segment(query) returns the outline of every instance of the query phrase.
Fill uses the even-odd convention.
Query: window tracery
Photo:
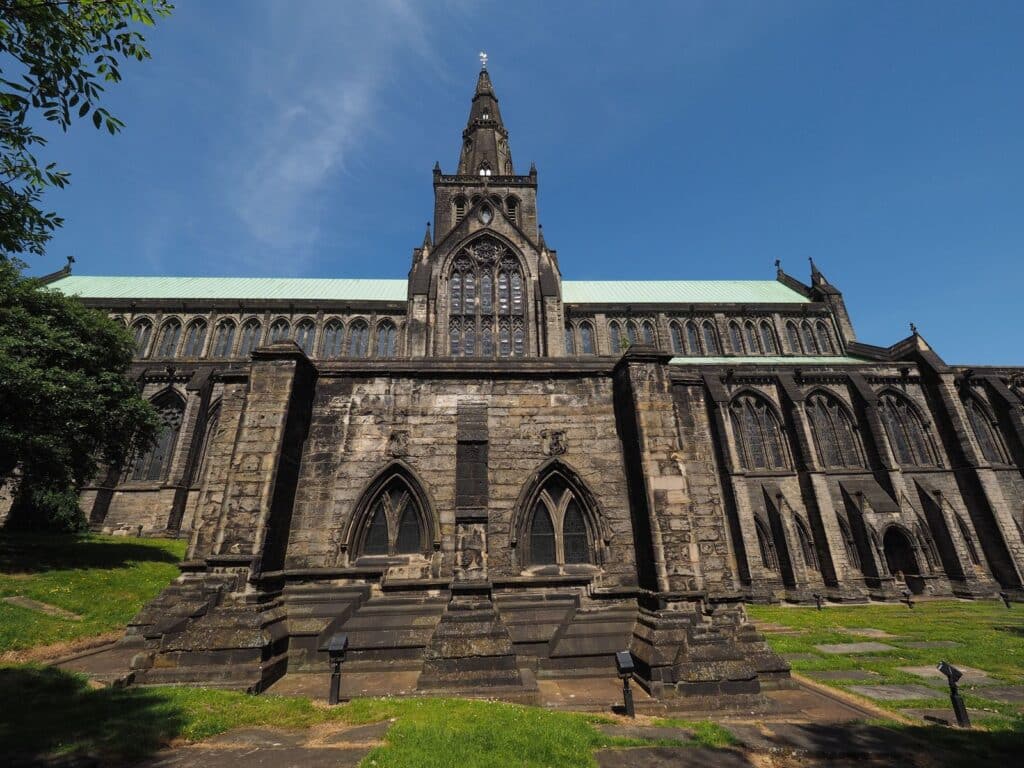
[[[588,528],[583,509],[583,502],[562,476],[556,471],[544,482],[533,504],[529,526],[529,565],[542,565],[586,564],[593,561]]]
[[[737,446],[741,462],[745,469],[755,471],[770,471],[790,468],[782,427],[774,410],[763,397],[748,393],[740,395],[733,400],[730,406],[730,413],[735,433],[738,437]]]
[[[594,335],[593,327],[590,322],[585,321],[580,324],[581,348],[582,354],[587,355],[591,355],[595,354]]]
[[[424,529],[425,513],[416,494],[402,476],[396,475],[386,482],[367,506],[367,519],[358,551],[363,555],[372,556],[405,555],[426,553],[428,544]]]
[[[973,395],[968,395],[964,400],[965,409],[983,456],[987,462],[996,463],[1006,463],[1007,455],[995,421],[980,402]]]
[[[773,571],[779,571],[779,563],[774,540],[768,527],[760,518],[755,516],[754,520],[756,537],[758,542],[760,556],[763,564],[766,569]]]
[[[777,353],[778,348],[776,343],[774,330],[768,321],[762,321],[760,324],[761,339],[763,343],[763,347],[765,354],[772,355]]]
[[[145,357],[152,332],[152,324],[149,320],[144,318],[135,322],[132,327],[135,346],[135,353],[137,357]]]
[[[369,345],[369,328],[367,324],[364,320],[358,319],[349,324],[348,352],[348,356],[361,358],[367,356]]]
[[[311,356],[313,348],[315,335],[315,326],[313,322],[307,319],[300,322],[296,328],[295,341],[307,356]]]
[[[326,360],[341,358],[343,351],[343,340],[344,326],[337,320],[331,320],[325,325],[321,343],[321,357]]]
[[[289,337],[290,329],[290,323],[286,320],[282,318],[277,320],[271,325],[268,342],[273,344],[279,341],[285,340]]]
[[[702,329],[705,351],[708,356],[716,356],[721,354],[716,331],[711,321],[705,320],[702,325]]]
[[[496,353],[502,357],[526,355],[526,338],[524,280],[518,261],[506,246],[491,237],[482,237],[462,249],[455,259],[449,277],[449,329],[448,349],[451,356],[492,356]],[[496,334],[497,345],[493,342]]]
[[[904,465],[917,466],[933,466],[937,463],[927,437],[924,425],[918,412],[904,397],[893,392],[886,392],[879,397],[879,411],[897,462]]]
[[[224,319],[219,322],[216,328],[212,353],[213,357],[219,359],[227,358],[231,355],[236,329],[236,325],[232,320]]]
[[[746,351],[741,330],[738,324],[734,321],[730,321],[729,326],[729,335],[733,353],[739,355],[743,355]]]
[[[391,358],[396,355],[397,337],[397,329],[393,322],[389,320],[384,320],[377,326],[376,345],[376,356],[382,358]]]
[[[816,325],[817,337],[819,351],[823,354],[829,355],[834,354],[834,348],[828,328],[824,321],[819,321]]]
[[[791,353],[797,355],[805,353],[796,324],[792,321],[788,321],[786,324],[786,329]]]
[[[184,409],[184,404],[179,396],[172,392],[166,392],[153,401],[161,427],[156,440],[147,450],[137,455],[133,460],[127,474],[133,482],[155,482],[164,480],[169,470],[181,425]]]
[[[183,356],[187,358],[199,357],[202,353],[206,336],[207,326],[205,321],[196,319],[187,327],[183,351]]]
[[[161,332],[160,338],[157,350],[157,357],[172,357],[176,354],[177,347],[181,332],[181,323],[175,319],[171,319],[164,323]]]
[[[261,323],[257,320],[253,319],[246,322],[242,330],[240,345],[238,355],[244,357],[248,357],[259,344],[261,339],[262,329]]]
[[[573,357],[576,353],[575,336],[574,328],[571,323],[565,323],[565,346],[566,354]]]
[[[685,354],[682,332],[679,324],[675,321],[671,321],[669,325],[670,339],[672,352],[677,355],[681,355]]]
[[[757,331],[752,321],[747,320],[744,326],[744,328],[747,352],[750,354],[761,354],[762,350]]]
[[[819,391],[808,397],[805,406],[820,460],[825,467],[863,467],[863,462],[858,441],[852,420],[846,410],[835,397]]]

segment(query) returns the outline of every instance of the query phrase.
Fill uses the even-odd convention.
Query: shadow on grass
[[[172,553],[157,544],[148,545],[122,541],[97,540],[89,537],[63,534],[58,535],[36,534],[0,533],[0,573],[10,574],[15,573],[27,574],[55,570],[82,569],[111,569],[124,567],[131,563],[150,562],[176,563],[180,560]]]
[[[102,765],[121,764],[148,756],[180,732],[186,722],[183,716],[168,700],[152,690],[92,689],[84,679],[52,668],[11,667],[0,669],[0,752],[8,765],[30,764],[35,759],[54,754],[87,754],[100,756]]]

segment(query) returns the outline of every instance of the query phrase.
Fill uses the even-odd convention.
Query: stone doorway
[[[906,582],[908,588],[913,594],[921,594],[924,590],[924,581],[921,577],[920,570],[914,548],[907,535],[901,529],[891,526],[884,536],[883,547],[887,566],[890,573],[894,575],[901,573]]]

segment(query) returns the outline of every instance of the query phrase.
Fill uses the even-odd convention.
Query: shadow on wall
[[[149,562],[178,563],[180,558],[158,546],[135,544],[123,540],[107,541],[72,535],[24,534],[0,534],[0,573],[11,574],[16,573],[25,574],[53,570],[122,568],[134,563]]]
[[[7,765],[32,765],[34,760],[56,753],[87,754],[100,757],[102,765],[126,764],[152,754],[182,731],[186,721],[176,707],[154,690],[92,689],[85,679],[50,668],[15,667],[0,669],[0,751]]]

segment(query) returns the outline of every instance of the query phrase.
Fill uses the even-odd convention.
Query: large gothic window
[[[181,323],[175,319],[170,319],[162,327],[157,349],[157,357],[172,357],[176,354],[177,347],[181,332]]]
[[[150,321],[144,318],[135,322],[132,327],[132,331],[135,345],[135,356],[140,357],[145,357],[152,332],[152,325]]]
[[[181,426],[184,407],[182,400],[176,393],[168,392],[156,399],[153,403],[158,415],[161,425],[160,431],[154,444],[134,458],[128,472],[128,476],[132,481],[143,482],[154,482],[166,479]]]
[[[530,565],[556,565],[589,563],[593,561],[590,544],[591,540],[583,510],[583,502],[561,474],[555,472],[543,484],[533,503],[529,525],[529,547],[528,560]]]
[[[246,322],[242,329],[241,339],[238,354],[243,357],[248,357],[257,346],[259,345],[262,331],[261,325],[258,321],[253,319]]]
[[[739,396],[733,400],[730,410],[734,431],[738,438],[738,448],[742,464],[747,470],[758,471],[769,471],[785,469],[789,467],[788,457],[781,425],[774,410],[763,397],[748,393]]]
[[[236,330],[236,326],[233,321],[225,319],[219,322],[216,328],[212,353],[212,357],[221,359],[229,357],[231,354]]]
[[[582,354],[587,355],[595,355],[594,334],[593,326],[588,322],[584,322],[580,324],[581,348]]]
[[[967,396],[964,401],[964,405],[973,430],[985,460],[994,463],[1005,463],[1007,459],[1004,447],[994,420],[989,414],[984,406],[973,396]]]
[[[390,320],[384,320],[377,326],[376,337],[376,356],[380,358],[392,358],[396,355],[397,332],[396,326]]]
[[[518,261],[505,245],[490,237],[483,237],[462,249],[455,259],[449,278],[449,328],[448,349],[451,356],[524,356],[526,352],[525,306],[526,302],[524,280]]]
[[[207,324],[202,320],[196,320],[189,325],[186,334],[183,352],[183,356],[187,358],[199,357],[202,353],[207,331]]]
[[[418,497],[403,476],[395,475],[384,484],[371,501],[367,509],[367,517],[361,537],[359,552],[364,555],[407,555],[427,552],[428,543],[424,528],[426,518]]]
[[[932,466],[937,463],[927,437],[922,420],[915,407],[910,404],[906,398],[893,392],[885,392],[879,399],[879,410],[896,460],[899,464],[914,466]]]
[[[343,326],[338,320],[331,320],[325,325],[321,345],[321,357],[327,360],[336,359],[342,356],[343,348]]]
[[[806,410],[821,462],[825,467],[862,467],[863,465],[852,420],[846,410],[834,396],[819,392],[811,395],[806,401]]]
[[[348,356],[353,357],[366,357],[369,349],[369,328],[366,322],[360,319],[352,322],[349,327],[348,348]]]
[[[300,322],[296,329],[295,341],[307,356],[312,356],[315,334],[315,326],[313,322],[307,319]]]

